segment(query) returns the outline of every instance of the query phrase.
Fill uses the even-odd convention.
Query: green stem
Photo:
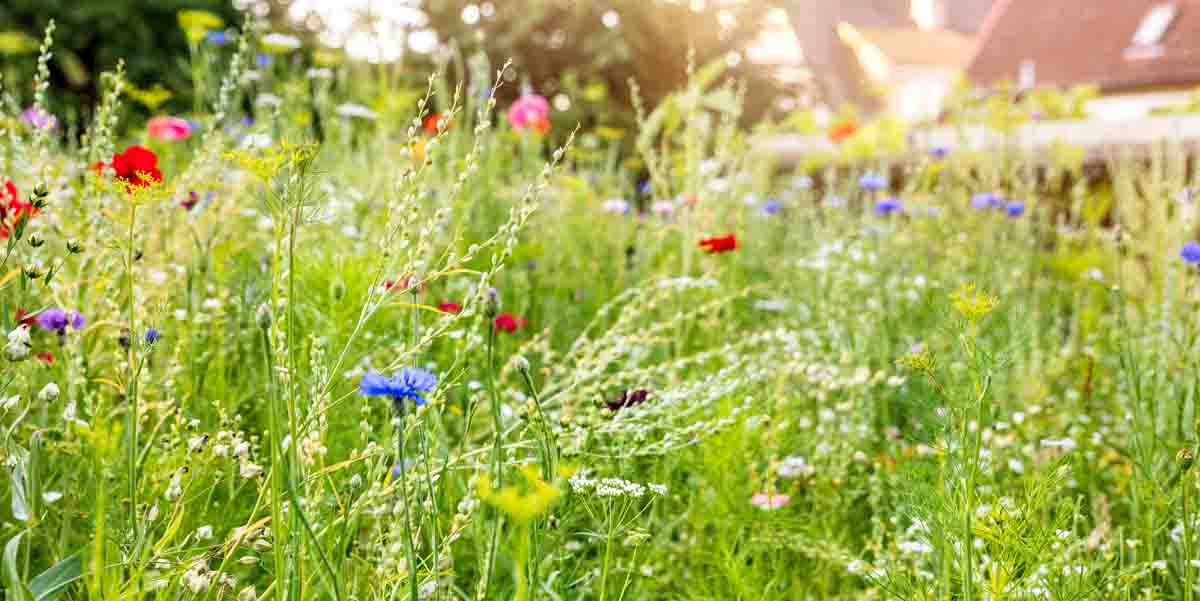
[[[403,399],[396,399],[394,403],[394,412],[398,420],[396,427],[398,458],[398,470],[400,474],[400,492],[404,513],[404,535],[409,575],[411,601],[419,601],[416,555],[413,540],[413,532],[414,528],[409,503],[407,482],[406,453],[404,432],[406,421],[406,406]]]

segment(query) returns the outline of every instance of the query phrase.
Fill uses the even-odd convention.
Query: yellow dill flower
[[[477,486],[477,492],[483,500],[499,509],[519,524],[527,524],[535,518],[547,512],[550,506],[562,496],[561,489],[541,479],[535,467],[531,465],[525,465],[520,468],[526,486],[507,486],[497,490],[493,486],[489,476],[485,475],[481,477]]]
[[[911,353],[896,360],[897,364],[911,369],[916,372],[927,373],[933,370],[935,362],[933,357],[925,350]]]
[[[164,87],[160,83],[156,83],[150,88],[146,89],[142,89],[128,83],[124,89],[124,93],[129,97],[151,111],[155,111],[173,96],[172,92]]]
[[[21,31],[4,31],[0,33],[0,55],[15,55],[30,54],[37,51],[39,47],[38,42],[36,39]]]
[[[177,12],[177,19],[181,28],[185,33],[190,43],[197,44],[210,31],[224,27],[224,21],[215,14],[203,10],[185,9]]]
[[[975,322],[993,311],[998,304],[998,298],[993,295],[978,291],[974,283],[964,283],[954,292],[950,296],[953,308],[970,322]]]

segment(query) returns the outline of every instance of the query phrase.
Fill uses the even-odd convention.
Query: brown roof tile
[[[1022,61],[1034,62],[1035,84],[1065,86],[1095,82],[1107,91],[1125,91],[1143,88],[1200,84],[1200,0],[1045,0],[999,0],[981,30],[982,42],[967,71],[968,77],[977,84],[989,85],[1004,81],[1016,82]],[[1136,48],[1132,44],[1133,35],[1150,9],[1163,4],[1175,4],[1177,14],[1157,46]]]

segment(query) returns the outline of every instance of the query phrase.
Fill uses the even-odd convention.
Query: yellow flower
[[[993,311],[998,304],[998,297],[978,291],[974,283],[964,283],[954,292],[950,296],[953,308],[970,322],[975,322]]]
[[[155,111],[163,104],[173,96],[172,92],[165,88],[159,83],[155,83],[150,89],[141,89],[129,83],[125,88],[125,94],[151,111]]]
[[[224,27],[224,22],[220,17],[210,12],[202,10],[185,9],[177,12],[178,23],[185,33],[190,43],[197,44],[210,31]]]
[[[527,524],[535,518],[547,512],[550,506],[562,496],[562,491],[557,487],[541,479],[533,465],[522,465],[520,470],[525,482],[525,486],[507,486],[497,490],[493,486],[489,477],[485,475],[480,478],[476,491],[483,500],[499,509],[519,524]]]
[[[897,359],[896,363],[909,368],[914,371],[924,373],[932,371],[935,362],[932,356],[926,351],[922,350]]]
[[[39,46],[37,40],[21,31],[4,31],[0,33],[0,55],[14,55],[29,54],[38,50]]]

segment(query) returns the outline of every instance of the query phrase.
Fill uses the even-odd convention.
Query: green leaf
[[[4,578],[8,592],[8,599],[15,601],[34,601],[30,590],[22,580],[18,566],[18,557],[22,533],[15,536],[9,540],[5,547],[3,555],[3,570]]]
[[[62,590],[75,581],[80,579],[82,575],[82,559],[83,551],[81,550],[64,559],[32,579],[30,586],[34,601],[54,601]]]

